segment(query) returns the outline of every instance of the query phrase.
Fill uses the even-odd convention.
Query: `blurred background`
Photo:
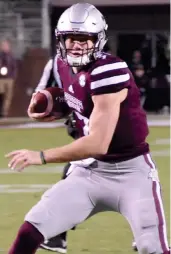
[[[148,114],[157,114],[168,115],[170,111],[170,9],[169,0],[93,0],[88,2],[97,6],[104,15],[109,26],[109,30],[108,35],[109,39],[107,44],[105,50],[117,55],[127,62],[132,71],[141,94],[141,103],[143,107]],[[78,2],[74,0],[0,0],[0,118],[24,117],[27,116],[26,110],[35,87],[36,87],[41,76],[44,67],[49,57],[56,53],[55,44],[54,29],[59,17],[66,7]]]

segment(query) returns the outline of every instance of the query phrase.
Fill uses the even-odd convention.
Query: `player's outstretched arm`
[[[107,153],[110,143],[118,121],[120,110],[120,105],[125,99],[127,95],[127,89],[124,89],[119,92],[109,94],[97,95],[93,96],[94,108],[92,114],[90,118],[90,132],[88,136],[85,136],[75,141],[68,145],[61,147],[49,149],[43,152],[44,156],[43,160],[47,163],[55,163],[73,161],[86,158],[93,157]],[[10,158],[9,167],[16,170],[21,171],[26,167],[30,165],[39,165],[43,163],[43,162],[40,156],[40,152],[35,151],[23,150],[17,150],[19,151],[14,151],[6,155],[6,157]]]

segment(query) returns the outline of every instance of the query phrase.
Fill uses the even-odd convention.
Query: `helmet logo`
[[[80,75],[79,79],[79,83],[81,87],[84,87],[86,83],[86,79],[84,74],[83,74],[81,75]]]

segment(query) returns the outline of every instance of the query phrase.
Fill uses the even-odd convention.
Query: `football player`
[[[103,48],[106,42],[107,25],[103,16],[93,5],[85,3],[78,3],[67,9],[60,18],[57,25],[56,32],[58,51],[58,58],[56,64],[56,69],[59,80],[58,85],[63,87],[67,104],[74,112],[76,116],[76,125],[79,130],[81,137],[70,144],[41,151],[35,151],[22,149],[11,152],[5,156],[10,159],[9,167],[14,170],[21,171],[29,165],[40,165],[48,163],[71,162],[73,169],[65,180],[60,181],[44,193],[41,199],[25,216],[25,221],[20,228],[8,254],[31,254],[35,252],[43,241],[68,230],[99,212],[106,211],[114,211],[123,215],[129,223],[133,232],[137,245],[139,254],[169,254],[165,219],[158,173],[150,154],[150,150],[146,138],[149,132],[145,113],[142,109],[140,103],[139,92],[132,75],[126,63],[119,58],[103,52]],[[34,112],[34,104],[30,104],[28,111],[30,117],[39,119],[45,116],[43,113],[39,114]]]
[[[46,65],[43,71],[43,73],[39,83],[36,88],[35,91],[36,92],[40,91],[48,87],[53,87],[58,86],[57,81],[58,83],[58,78],[56,75],[56,70],[55,72],[56,65],[55,65],[58,56],[55,56],[55,57],[49,60]],[[67,242],[66,240],[67,236],[67,232],[65,232],[45,241],[40,247],[47,250],[54,252],[65,253],[67,252]],[[66,128],[67,126],[68,135],[69,135],[75,139],[79,138],[79,132],[76,127],[75,125],[75,121],[74,112],[72,112],[68,117],[68,118],[65,122]],[[62,176],[62,179],[65,179],[67,177],[67,173],[69,169],[71,164],[69,162],[64,168]],[[132,246],[135,251],[137,250],[136,242],[134,241],[133,240]],[[48,121],[48,118],[43,119],[39,119],[43,121]]]

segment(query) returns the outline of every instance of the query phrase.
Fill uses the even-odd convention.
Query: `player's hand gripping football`
[[[34,151],[28,150],[22,149],[24,150],[16,150],[9,153],[5,155],[5,157],[10,159],[9,164],[8,162],[8,167],[12,169],[13,170],[19,171],[19,172],[24,170],[24,168],[29,166],[30,165],[42,165],[42,161],[40,156],[40,152],[38,151]]]
[[[48,113],[46,112],[40,113],[36,113],[35,110],[35,106],[36,104],[34,98],[36,94],[37,93],[33,93],[29,106],[27,111],[28,115],[31,119],[43,122],[50,122],[55,120],[57,118],[54,116],[48,116]]]

